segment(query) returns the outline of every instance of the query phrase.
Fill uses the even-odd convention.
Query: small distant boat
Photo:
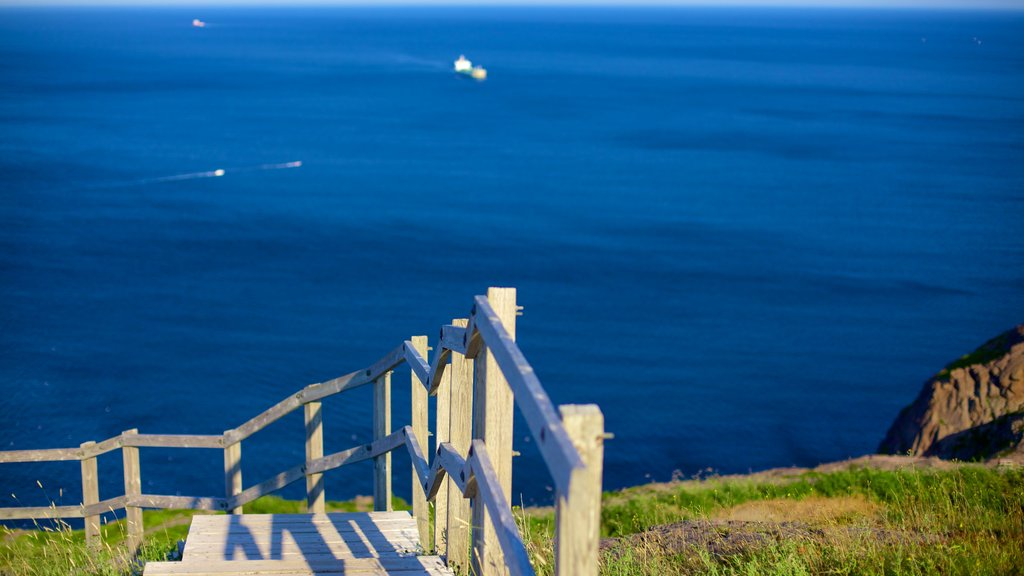
[[[487,76],[487,70],[480,66],[474,66],[470,60],[466,59],[464,55],[461,55],[454,63],[454,71],[458,74],[464,75],[479,80],[484,80]]]
[[[192,23],[193,27],[202,28],[206,26],[205,22],[197,18],[192,21]]]

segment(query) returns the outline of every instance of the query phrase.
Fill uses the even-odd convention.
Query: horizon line
[[[213,2],[198,0],[166,0],[154,2],[141,2],[137,0],[0,0],[0,8],[20,7],[77,8],[287,8],[372,8],[377,7],[400,8],[637,8],[702,8],[707,9],[724,8],[799,9],[826,10],[841,9],[890,11],[895,10],[938,11],[1024,11],[1024,0],[984,0],[980,1],[948,0],[855,0],[832,2],[816,0],[728,0],[715,2],[710,0],[641,0],[637,2],[627,2],[620,0],[560,0],[556,2],[541,0],[384,0],[380,1],[360,0],[302,0],[292,3],[282,0],[221,0]]]

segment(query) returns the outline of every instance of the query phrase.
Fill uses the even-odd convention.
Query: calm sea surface
[[[615,439],[606,444],[607,489],[711,469],[727,472],[816,463],[872,452],[891,421],[931,373],[1024,317],[1024,15],[1007,13],[620,9],[2,9],[0,13],[0,449],[68,447],[137,427],[141,432],[215,434],[238,425],[303,386],[365,367],[406,338],[468,314],[472,297],[492,285],[516,286],[526,315],[519,319],[518,338],[555,403],[599,402]],[[143,490],[153,493],[222,495],[220,452],[142,449]],[[78,464],[0,465],[0,506],[79,498]],[[301,410],[244,443],[244,478],[249,486],[299,462],[303,457]],[[326,450],[337,451],[370,439],[370,391],[364,388],[325,403]],[[549,499],[549,477],[519,421],[515,489],[527,503]],[[328,474],[329,498],[371,493],[371,464],[365,463]],[[100,458],[101,497],[121,494],[120,456]],[[449,67],[460,53],[490,69],[483,84],[455,77]],[[395,426],[408,421],[408,371],[395,373]],[[399,454],[396,491],[408,495],[408,458]]]

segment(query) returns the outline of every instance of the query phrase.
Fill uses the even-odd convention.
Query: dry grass
[[[832,497],[812,496],[798,500],[779,498],[747,502],[721,510],[712,515],[713,519],[745,522],[790,523],[799,522],[814,526],[865,524],[876,524],[882,520],[883,506],[862,495]]]

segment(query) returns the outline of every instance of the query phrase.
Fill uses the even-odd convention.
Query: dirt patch
[[[942,537],[936,535],[861,526],[814,526],[801,522],[760,522],[729,520],[693,520],[659,526],[645,532],[624,537],[604,539],[601,543],[602,552],[614,556],[628,551],[645,550],[664,555],[692,554],[702,550],[717,556],[728,556],[746,553],[771,545],[786,542],[823,544],[845,542],[867,539],[884,544],[903,544],[914,543],[935,544],[942,541]]]

